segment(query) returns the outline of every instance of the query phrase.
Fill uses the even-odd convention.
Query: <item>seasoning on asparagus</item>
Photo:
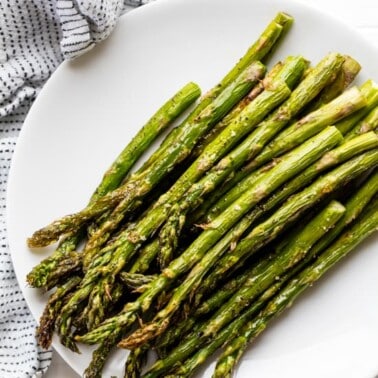
[[[335,168],[325,175],[319,178],[309,186],[302,191],[290,197],[277,211],[280,215],[279,220],[280,224],[267,223],[271,226],[267,228],[266,221],[255,227],[249,235],[241,241],[231,253],[224,256],[218,261],[209,277],[204,281],[203,288],[205,284],[214,285],[212,279],[223,275],[239,263],[246,259],[256,242],[258,240],[265,235],[272,238],[273,234],[266,233],[266,230],[270,231],[279,232],[283,227],[287,226],[287,223],[281,223],[284,218],[289,222],[291,218],[286,218],[287,215],[292,214],[297,217],[314,202],[318,201],[344,183],[348,182],[355,177],[369,169],[374,167],[377,163],[378,150],[376,148],[358,156]],[[354,167],[355,171],[350,173],[346,173]],[[361,161],[366,161],[366,166],[361,165]],[[309,198],[311,198],[311,203],[307,203]],[[291,213],[295,209],[297,213]]]
[[[335,127],[330,127],[305,143],[291,153],[286,155],[279,164],[266,173],[246,194],[241,197],[238,203],[233,204],[220,216],[223,218],[218,220],[218,225],[213,228],[210,232],[220,229],[227,231],[227,227],[223,219],[228,218],[240,219],[243,212],[247,212],[250,207],[257,203],[273,189],[278,187],[289,178],[297,174],[323,154],[325,150],[340,142],[340,134]],[[156,314],[152,322],[145,325],[133,334],[127,339],[120,343],[123,347],[133,347],[154,338],[162,332],[169,326],[172,315],[176,312],[183,300],[200,285],[204,276],[219,258],[227,249],[229,245],[224,245],[221,239],[219,248],[217,244],[214,248],[208,249],[205,255],[199,255],[194,258],[192,256],[191,263],[195,259],[198,263],[193,268],[183,282],[177,286],[173,295],[166,307],[165,307]],[[168,275],[165,272],[170,270],[175,274],[176,267],[169,266],[162,274]],[[168,277],[172,278],[172,274]]]
[[[341,259],[349,253],[359,244],[373,233],[378,231],[378,203],[377,199],[371,204],[371,208],[365,213],[360,216],[350,229],[348,229],[329,247],[323,252],[315,262],[305,269],[296,277],[290,281],[287,285],[265,308],[256,318],[246,323],[239,333],[239,336],[230,343],[218,361],[213,377],[216,378],[223,378],[233,371],[236,364],[243,354],[248,344],[254,340],[267,326],[269,322],[278,316],[295,301],[298,296],[305,290],[310,287]]]
[[[306,254],[314,243],[321,238],[323,234],[334,225],[346,210],[339,202],[333,201],[311,221],[298,235],[297,239],[289,245],[271,262],[261,264],[251,271],[249,277],[241,289],[236,292],[231,299],[227,302],[201,327],[196,336],[190,337],[172,351],[166,359],[156,362],[146,375],[146,377],[151,378],[168,371],[179,360],[173,361],[180,354],[181,359],[184,355],[180,353],[185,349],[186,357],[195,351],[188,345],[192,343],[193,338],[197,339],[197,349],[203,344],[216,334],[215,330],[219,331],[223,326],[228,324],[227,320],[232,313],[234,318],[246,307],[251,303],[254,298],[261,294],[273,284],[278,276],[297,264]]]
[[[249,175],[250,181],[254,180],[251,174],[258,168],[275,160],[282,154],[298,145],[302,142],[318,132],[326,126],[334,124],[337,120],[355,112],[366,104],[366,100],[363,94],[356,88],[351,88],[335,99],[317,110],[308,114],[296,122],[291,125],[281,133],[253,159],[230,179],[218,192],[210,202],[213,202],[213,207],[216,207],[215,201],[218,200],[230,191],[237,191],[241,192],[250,185],[250,182],[242,182],[243,179]],[[212,212],[217,210],[207,206],[206,211],[207,217],[211,216]]]

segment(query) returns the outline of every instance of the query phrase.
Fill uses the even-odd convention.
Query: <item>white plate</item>
[[[353,31],[335,19],[304,5],[290,1],[267,0],[160,0],[155,3],[141,8],[123,17],[112,37],[93,51],[78,60],[62,64],[46,85],[33,106],[22,130],[14,157],[9,183],[8,202],[8,221],[9,239],[15,270],[25,297],[35,318],[39,318],[46,300],[39,292],[26,286],[25,277],[32,267],[48,254],[47,250],[32,252],[26,248],[25,239],[35,230],[61,215],[78,210],[83,207],[108,165],[140,126],[162,102],[189,80],[197,81],[205,91],[226,73],[278,11],[286,11],[295,17],[296,23],[274,57],[275,61],[290,54],[302,54],[314,63],[330,51],[338,51],[352,55],[363,64],[359,82],[371,77],[378,79],[378,52]],[[378,268],[377,237],[359,248],[358,252],[344,261],[269,328],[244,357],[237,372],[238,377],[274,378],[278,377],[335,378],[373,378],[378,372],[377,352],[378,348]],[[81,356],[64,349],[55,339],[54,347],[80,375],[90,360],[90,349],[83,346]],[[119,351],[107,367],[104,376],[122,376],[125,351]],[[211,369],[209,363],[198,375],[210,377]]]

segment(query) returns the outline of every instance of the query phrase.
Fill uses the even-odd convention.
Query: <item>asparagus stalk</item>
[[[315,111],[307,115],[287,128],[274,140],[253,160],[246,166],[245,171],[250,172],[299,144],[308,138],[320,131],[326,125],[332,124],[361,108],[366,106],[366,99],[357,87],[353,87],[343,93],[334,100]]]
[[[243,56],[218,84],[216,85],[203,96],[200,102],[190,115],[188,119],[192,121],[196,119],[200,113],[204,109],[228,86],[239,76],[241,72],[249,66],[252,62],[263,60],[274,48],[290,28],[294,20],[291,16],[283,12],[279,12],[263,31],[257,39],[249,48]],[[173,130],[163,142],[160,148],[162,150],[169,148],[176,139],[179,132],[177,128]],[[145,164],[146,167],[152,164],[159,158],[159,154],[153,154],[147,161]]]
[[[300,271],[334,240],[351,222],[355,220],[371,200],[378,192],[378,172],[374,172],[371,176],[355,194],[346,202],[345,206],[346,210],[342,218],[336,223],[335,227],[328,231],[311,249],[307,257],[290,272],[280,280],[281,284]],[[238,290],[248,277],[249,269],[229,280],[225,285],[216,291],[194,311],[190,317],[183,322],[179,326],[169,330],[163,334],[158,343],[159,348],[165,348],[171,345],[185,333],[193,328],[196,323],[198,323],[198,318],[218,308]]]
[[[117,343],[121,339],[121,335],[117,337],[111,336],[103,341],[97,349],[93,352],[92,357],[90,364],[86,369],[84,373],[85,378],[102,378],[102,371],[108,356]]]
[[[152,242],[149,243],[141,249],[139,254],[136,260],[131,267],[129,271],[131,274],[138,273],[143,274],[149,269],[152,262],[156,257],[158,255],[160,246],[159,245],[159,239],[155,238]]]
[[[192,356],[186,359],[183,356],[184,362],[176,363],[172,369],[174,372],[171,376],[183,376],[188,377],[212,355],[229,340],[233,340],[237,336],[240,329],[250,318],[263,308],[264,304],[276,294],[282,285],[282,281],[278,281],[267,290],[244,312],[231,323],[222,329],[211,342],[205,345]],[[145,377],[151,377],[159,376],[152,373],[154,372],[148,372]],[[227,378],[226,374],[223,378]]]
[[[279,107],[275,112],[252,133],[232,152],[224,158],[201,180],[191,187],[188,193],[179,203],[174,205],[171,214],[161,232],[162,247],[160,251],[159,260],[162,267],[166,266],[171,257],[178,238],[186,219],[185,215],[190,209],[191,211],[201,203],[203,197],[212,191],[234,171],[238,169],[245,161],[254,157],[263,149],[264,145],[288,123],[310,100],[314,98],[329,80],[332,76],[334,71],[339,69],[344,59],[338,54],[332,53],[325,57],[317,66],[298,86],[284,104]],[[290,73],[292,71],[282,69],[279,76],[286,72]],[[293,65],[296,64],[295,58],[291,58]]]
[[[178,128],[179,132],[175,132],[161,147],[161,152],[154,154],[146,165],[146,169],[155,165],[157,161],[157,157],[161,158],[164,150],[171,150],[171,145],[173,141],[177,141],[179,134],[188,129],[186,123],[193,124],[199,117],[203,123],[211,123],[209,117],[203,116],[209,113],[215,114],[220,113],[216,119],[217,120],[222,118],[232,106],[231,101],[225,101],[229,107],[226,109],[220,109],[217,113],[217,106],[214,102],[220,94],[228,92],[235,93],[240,92],[246,94],[252,85],[247,86],[249,88],[243,88],[243,82],[246,75],[249,84],[248,76],[244,72],[250,73],[248,67],[256,61],[260,60],[270,52],[283,33],[291,26],[293,19],[289,15],[280,12],[276,16],[263,32],[254,44],[250,47],[246,53],[224,78],[219,84],[209,91],[199,105],[188,118],[189,122],[185,122]],[[56,240],[59,235],[52,236],[46,240],[42,239],[38,240],[38,233],[35,238],[30,238],[29,243],[31,247],[36,247],[43,246]],[[62,220],[56,225],[60,230],[59,234],[68,231],[68,226],[63,227]],[[89,216],[89,214],[83,218],[85,222]],[[68,217],[67,222],[72,221],[72,217]],[[223,97],[223,100],[227,100],[227,95]],[[256,81],[252,78],[252,84]],[[242,98],[243,95],[237,98]],[[101,202],[99,206],[101,209]]]
[[[222,131],[214,141],[208,145],[200,156],[191,165],[187,170],[176,182],[169,192],[164,197],[172,196],[176,195],[178,200],[191,185],[197,180],[221,157],[226,153],[244,136],[261,121],[267,113],[282,102],[285,98],[289,96],[290,92],[286,84],[277,80],[274,83],[258,96],[255,100],[245,107],[241,113],[230,124],[226,129]],[[90,250],[95,249],[103,244],[105,234],[105,240],[122,219],[124,214],[124,206],[128,203],[126,199],[120,203],[100,229],[94,234],[87,244],[86,249]],[[161,196],[161,202],[163,201]]]
[[[348,161],[324,176],[319,178],[312,184],[301,192],[291,196],[277,212],[281,212],[281,209],[287,209],[289,214],[292,207],[297,208],[298,205],[298,214],[295,214],[296,217],[307,208],[306,205],[307,195],[311,195],[314,201],[320,200],[325,194],[320,191],[326,189],[328,193],[336,189],[341,184],[338,180],[341,172],[341,178],[348,182],[352,176],[344,178],[344,170],[348,170],[350,166],[357,166],[357,171],[351,175],[356,178],[359,173],[363,173],[364,167],[359,166],[359,161],[366,158],[370,167],[374,167],[374,156],[378,153],[376,148],[368,152],[364,153]],[[202,287],[209,285],[205,290],[212,290],[219,280],[217,277],[222,277],[228,271],[237,264],[245,260],[253,248],[248,244],[255,245],[255,240],[260,238],[259,232],[263,232],[263,226],[259,225],[253,229],[251,234],[240,242],[233,252],[224,256],[218,261],[210,275],[204,281]],[[301,177],[305,182],[307,171],[295,181],[293,187],[295,188],[297,184],[301,187],[299,182]],[[196,294],[195,302],[199,303],[204,291]],[[290,196],[292,186],[289,184],[282,192],[288,191]],[[278,226],[273,229],[278,232],[284,225]],[[321,164],[326,163],[326,159],[321,159]],[[277,198],[281,198],[281,193],[277,193]],[[335,181],[332,181],[333,177],[337,177]],[[283,198],[287,198],[282,193]],[[267,201],[276,201],[276,199]],[[333,161],[331,165],[335,165]],[[304,204],[306,206],[301,209]],[[265,225],[265,221],[262,225]]]
[[[344,136],[361,120],[373,109],[378,105],[378,86],[373,80],[369,80],[363,84],[360,88],[361,92],[367,101],[366,106],[360,109],[356,112],[350,115],[344,119],[336,123],[335,125],[340,131]]]
[[[254,269],[250,273],[248,279],[241,289],[210,318],[201,328],[197,335],[197,349],[207,341],[228,323],[223,319],[228,318],[232,312],[232,317],[236,317],[244,308],[249,306],[256,297],[261,294],[267,289],[276,281],[276,277],[295,266],[306,254],[314,243],[338,221],[346,209],[339,202],[333,201],[312,220],[308,223],[298,235],[297,239],[291,243],[272,261],[268,261]],[[182,359],[195,351],[187,345],[191,345],[192,336],[181,344],[165,359],[156,362],[146,375],[149,378],[155,377],[165,372],[179,360],[176,360],[178,353]],[[184,350],[186,355],[180,353]]]
[[[81,280],[81,277],[77,276],[72,276],[65,284],[61,286],[50,296],[43,313],[40,319],[39,324],[37,331],[37,336],[39,344],[42,348],[47,349],[50,347],[52,339],[56,317],[64,303],[64,301],[69,293],[77,287]]]
[[[195,159],[204,151],[205,147],[213,141],[230,123],[241,111],[263,91],[265,86],[266,81],[275,76],[280,72],[283,67],[283,63],[278,61],[272,68],[260,83],[255,86],[248,95],[244,97],[226,116],[205,135],[201,139],[194,148],[189,158],[193,161]],[[291,90],[292,88],[289,84],[289,80],[284,80],[288,85]]]
[[[356,136],[359,135],[366,133],[370,131],[373,131],[378,128],[378,107],[376,107],[364,118],[353,127],[345,136],[345,140],[347,140],[351,139]]]
[[[231,190],[235,193],[235,191],[242,192],[243,188],[250,184],[241,183],[243,179],[249,175],[261,166],[270,162],[278,157],[285,152],[293,148],[325,127],[334,123],[339,119],[344,117],[352,113],[366,104],[365,96],[355,87],[345,92],[334,100],[315,111],[307,115],[287,128],[280,134],[267,146],[263,150],[260,154],[230,179],[210,202],[214,204],[214,208],[219,205],[214,203],[227,194],[226,193]],[[205,213],[209,216],[214,211],[218,211],[211,208],[207,208]],[[201,216],[204,212],[200,212],[196,217]],[[253,176],[249,176],[251,181],[253,181]]]
[[[53,255],[45,259],[31,270],[27,276],[27,282],[33,287],[46,289],[47,291],[51,289],[63,278],[70,274],[78,273],[81,269],[81,259],[79,253],[75,251],[71,251],[58,249],[53,254]]]
[[[204,255],[222,236],[229,229],[252,207],[285,181],[291,176],[295,175],[299,166],[305,164],[305,157],[310,158],[311,152],[308,154],[311,142],[299,150],[297,155],[290,155],[258,181],[255,184],[251,189],[216,219],[217,224],[203,231],[200,235],[187,249],[183,254],[174,260],[150,286],[149,290],[145,292],[134,302],[127,304],[121,314],[104,322],[101,326],[85,335],[77,338],[80,341],[88,343],[96,343],[111,332],[119,331],[134,322],[136,313],[140,311],[145,311],[150,307],[151,301],[171,283],[181,275],[193,267]],[[333,140],[333,144],[339,142],[340,134],[335,132],[335,128],[329,128],[318,136],[321,139],[325,139]],[[296,164],[292,164],[296,159],[300,160]],[[73,301],[71,308],[75,303]],[[301,159],[297,158],[301,155]]]
[[[201,303],[192,316],[199,317],[205,315],[218,308],[227,300],[240,288],[247,278],[249,271],[247,270],[240,274],[239,274],[225,283],[222,287]],[[198,298],[196,298],[196,303],[199,303]]]
[[[156,230],[165,219],[168,211],[168,204],[176,200],[220,157],[229,149],[247,132],[246,130],[256,124],[273,108],[289,95],[289,90],[285,83],[278,83],[277,87],[265,91],[259,96],[245,110],[248,115],[248,120],[244,119],[240,122],[233,123],[226,129],[206,148],[204,152],[188,169],[176,182],[174,186],[162,197],[160,198],[156,207],[138,222],[136,226],[126,232],[117,239],[117,243],[121,243],[115,250],[111,250],[107,253],[102,254],[99,258],[94,260],[83,281],[81,289],[77,291],[70,302],[64,308],[60,317],[61,327],[61,332],[66,332],[69,328],[69,320],[70,316],[76,308],[77,303],[87,298],[88,295],[96,295],[97,288],[101,288],[104,284],[99,282],[94,289],[95,282],[99,275],[104,272],[113,277],[119,272],[140,246],[142,242]],[[101,269],[98,268],[102,261],[110,261],[110,254],[112,257],[111,263]]]
[[[196,83],[189,83],[182,88],[159,109],[150,119],[118,156],[107,171],[90,199],[90,203],[94,202],[99,198],[118,187],[135,163],[140,157],[149,147],[156,138],[181,114],[200,96],[200,89]],[[58,246],[57,251],[39,264],[33,270],[28,276],[28,283],[35,287],[44,287],[50,279],[48,274],[55,270],[56,266],[65,257],[66,253],[73,251],[76,247],[78,242],[82,237],[83,231],[78,231],[73,235],[71,235]]]
[[[300,272],[311,262],[340,235],[343,230],[359,216],[367,205],[378,192],[378,172],[375,172],[368,180],[345,204],[345,212],[341,219],[337,222],[335,227],[328,231],[311,249],[305,259],[295,266],[293,270],[289,272],[277,282],[273,285],[237,319],[221,330],[214,340],[199,351],[196,355],[185,362],[185,366],[192,370],[197,367],[201,360],[195,356],[199,354],[203,361],[213,353],[219,347],[240,335],[240,329],[262,306],[268,299],[278,292],[279,289],[290,279],[295,276]],[[225,369],[226,366],[232,366],[237,362],[238,348],[234,351],[230,350],[230,352],[225,351],[218,363],[217,374],[223,377],[228,376],[232,369]],[[229,285],[235,280],[239,280],[237,288],[248,278],[248,271],[225,285],[224,289],[220,291],[229,294],[226,298],[232,295],[235,291],[233,285]],[[209,307],[214,303],[218,296],[215,292],[213,301],[209,301]],[[213,308],[219,307],[219,302],[223,303],[221,294],[216,307],[214,304]],[[230,341],[230,347],[239,342]],[[177,338],[181,335],[175,335]],[[172,341],[168,340],[168,344]],[[243,348],[239,351],[242,352]],[[193,323],[195,323],[195,317]],[[242,343],[241,345],[247,345]]]
[[[353,81],[360,71],[362,66],[353,58],[347,55],[344,55],[344,61],[339,71],[335,73],[335,80],[323,89],[319,96],[312,102],[306,107],[305,112],[306,113],[316,110],[329,102],[340,95]]]
[[[290,177],[293,177],[323,154],[325,150],[330,148],[340,141],[340,135],[337,129],[330,127],[325,130],[290,153],[274,168],[265,175],[256,186],[251,188],[241,199],[238,204],[233,204],[227,212],[229,217],[240,219],[240,215],[232,215],[243,211],[242,208],[247,209],[259,201],[259,197],[265,196],[266,194],[261,195],[261,185],[264,185],[264,191],[269,193],[271,185],[278,187]],[[228,248],[233,237],[232,229],[231,232],[212,248],[208,249],[206,253],[193,268],[184,281],[175,290],[168,304],[156,314],[152,322],[144,326],[119,344],[126,348],[138,346],[157,336],[169,326],[172,317],[178,309],[180,305],[188,296],[192,292],[199,286],[204,276],[210,268]],[[216,230],[220,229],[227,230],[224,223],[225,215],[213,229]],[[255,198],[254,202],[250,200]]]
[[[139,378],[141,375],[142,370],[146,362],[147,358],[147,356],[148,348],[144,347],[140,347],[142,348],[137,348],[131,351],[130,352],[126,361],[124,378]]]
[[[185,316],[176,323],[175,326],[168,329],[157,338],[154,345],[156,349],[159,359],[162,359],[168,356],[170,349],[178,342],[184,339],[185,336],[192,332],[196,332],[196,329],[199,329],[203,322],[202,320],[191,314],[189,316]]]
[[[194,121],[186,122],[180,127],[181,134],[173,145],[152,164],[144,170],[138,170],[121,186],[90,204],[80,212],[66,216],[35,232],[28,240],[29,247],[42,247],[55,241],[63,234],[77,229],[85,223],[107,211],[117,205],[120,201],[133,203],[132,201],[143,197],[177,164],[187,157],[191,150],[199,139],[203,135],[215,124],[254,86],[265,70],[261,63],[255,62],[244,70],[241,75],[204,109]]]
[[[110,312],[109,310],[117,303],[121,296],[124,291],[123,285],[119,283],[114,283],[108,278],[103,280],[102,284],[89,298],[88,304],[84,311],[86,320],[86,327],[88,331],[98,326],[106,317]]]
[[[174,365],[174,372],[180,375],[185,372],[185,376],[189,376],[215,352],[219,348],[223,346],[228,341],[238,336],[237,331],[254,315],[263,308],[264,304],[277,293],[287,279],[280,279],[272,285],[239,316],[231,323],[221,329],[211,342],[203,346],[195,354],[184,361],[183,364],[179,363]],[[170,332],[171,339],[167,337],[162,340],[162,347],[171,346],[176,341],[183,337],[187,331],[194,330],[189,334],[194,335],[200,330],[205,322],[198,323],[197,312],[193,316],[189,317],[178,330],[177,332]],[[212,302],[214,308],[218,308],[222,304],[238,289],[248,276],[248,270],[246,273],[240,276],[241,282],[235,290],[231,290],[231,292],[227,292],[226,298],[222,298],[218,303]],[[296,266],[292,271],[296,272],[300,271]],[[161,360],[169,355],[165,354],[163,358],[159,356]],[[299,265],[303,266],[302,261]]]
[[[196,207],[201,202],[203,197],[210,192],[227,178],[231,173],[237,169],[248,159],[255,155],[262,148],[261,146],[268,133],[271,134],[273,129],[272,124],[274,122],[276,128],[284,124],[287,120],[282,114],[282,106],[275,112],[276,116],[268,127],[260,126],[254,131],[239,145],[216,164],[212,168],[202,179],[192,185],[187,194],[185,194],[179,202],[173,205],[170,216],[160,233],[160,237],[161,247],[159,257],[160,266],[163,268],[169,263],[178,243],[179,235],[185,223],[187,211]],[[284,80],[288,85],[292,87],[298,82],[307,66],[307,62],[301,57],[288,57],[281,70],[274,76],[270,75],[270,80],[264,80],[267,89],[275,86],[277,81]],[[254,112],[247,112],[248,108],[254,104],[248,105],[240,112],[238,117],[227,127],[231,128],[237,123],[247,132],[249,119]],[[300,103],[296,101],[300,95],[296,95],[285,102],[286,106],[284,109],[289,109],[285,114],[291,115],[297,111]],[[306,93],[308,99],[315,90],[308,85],[311,90]],[[295,93],[304,94],[303,89]],[[245,120],[248,122],[243,124],[240,120]]]
[[[268,25],[259,37],[240,60],[237,64],[223,80],[225,82],[231,79],[233,75],[237,75],[250,61],[257,60],[263,60],[272,50],[278,43],[280,38],[284,36],[290,28],[294,20],[289,14],[282,12],[278,12],[272,21]]]
[[[305,269],[296,277],[290,281],[287,285],[264,309],[255,319],[251,320],[243,326],[239,332],[234,331],[240,335],[230,343],[218,361],[213,377],[215,378],[228,376],[233,370],[236,364],[246,349],[247,345],[252,341],[267,327],[270,322],[282,313],[285,309],[289,307],[300,294],[315,283],[319,279],[340,260],[353,250],[353,249],[365,239],[378,230],[378,202],[376,198],[368,211],[360,216],[350,229],[348,229],[329,247],[324,251],[316,261]]]
[[[105,173],[99,185],[92,196],[91,201],[94,201],[111,191],[117,188],[134,164],[151,145],[156,138],[179,116],[200,96],[200,89],[197,84],[190,82],[183,87],[158,110],[137,133],[130,142],[123,150]]]
[[[261,207],[258,215],[271,209],[288,196],[308,183],[321,172],[362,152],[377,147],[377,137],[371,132],[356,138],[350,139],[346,141],[338,147],[328,153],[317,163],[308,168],[300,177],[294,179],[285,185],[283,189],[275,194]],[[259,171],[252,173],[231,190],[212,207],[209,211],[206,221],[209,222],[214,218],[245,192],[261,173],[267,169],[263,167]]]
[[[225,345],[228,341],[233,340],[240,334],[240,330],[247,321],[261,310],[268,300],[272,298],[281,288],[286,281],[286,279],[280,279],[272,285],[256,300],[240,315],[225,327],[220,330],[213,340],[203,346],[192,356],[187,359],[182,363],[176,363],[173,368],[174,373],[172,376],[178,375],[188,377],[214,353],[219,348]],[[195,322],[196,324],[193,331],[191,334],[195,334],[199,330],[203,323],[198,324],[194,319],[193,325]],[[299,272],[298,265],[303,265],[302,261],[290,272],[290,276]],[[232,377],[226,374],[221,377]],[[189,325],[193,318],[189,318]],[[181,333],[178,337],[182,336]]]
[[[368,179],[348,200],[346,204],[346,212],[342,218],[329,233],[328,233],[312,248],[311,254],[317,255],[326,248],[344,231],[345,227],[352,223],[370,203],[375,195],[378,193],[378,172],[376,169]]]

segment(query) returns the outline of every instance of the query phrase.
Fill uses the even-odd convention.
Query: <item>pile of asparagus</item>
[[[28,240],[28,246],[35,248],[58,242],[55,252],[35,267],[26,278],[31,286],[52,291],[38,328],[39,343],[47,348],[55,331],[62,343],[74,351],[78,351],[77,342],[99,344],[85,373],[85,377],[99,377],[111,350],[116,346],[130,350],[124,372],[125,377],[164,377],[188,377],[217,350],[221,352],[213,377],[229,377],[249,344],[301,293],[378,228],[378,86],[370,79],[359,87],[351,84],[361,68],[354,58],[331,52],[313,67],[303,56],[290,56],[267,71],[266,60],[291,26],[293,18],[279,12],[241,59],[219,84],[201,97],[184,121],[172,128],[161,144],[139,169],[130,173],[134,165],[160,134],[201,96],[197,84],[189,83],[164,104],[125,148],[107,172],[85,208],[77,213],[66,216],[35,232]],[[152,366],[145,367],[146,357],[152,349],[158,356]]]

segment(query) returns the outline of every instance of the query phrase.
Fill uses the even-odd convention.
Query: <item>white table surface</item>
[[[325,10],[329,13],[336,15],[355,28],[375,45],[378,47],[378,0],[360,0],[352,2],[353,1],[339,0],[298,0],[316,7]],[[54,352],[51,366],[45,376],[45,378],[77,378],[79,377],[65,362],[57,353]]]

